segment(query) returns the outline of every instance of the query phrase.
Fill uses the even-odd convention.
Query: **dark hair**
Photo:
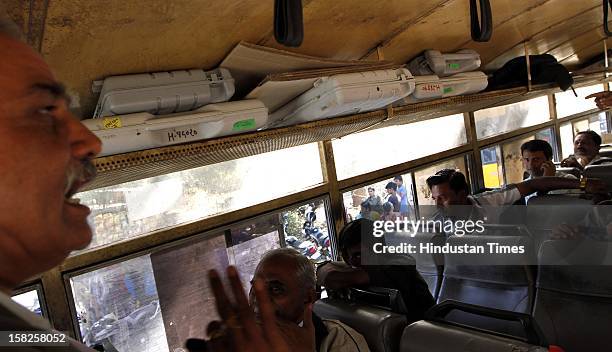
[[[394,208],[393,204],[389,202],[385,202],[383,205],[383,211],[392,211]]]
[[[397,190],[397,186],[394,182],[390,182],[386,185],[385,189],[393,189],[395,191]]]
[[[586,131],[577,132],[576,137],[581,134],[584,134],[589,136],[596,145],[600,146],[602,142],[601,136],[597,133],[594,131],[590,130],[586,130]]]
[[[457,193],[461,191],[465,191],[469,195],[469,186],[464,175],[459,171],[451,169],[444,169],[435,173],[434,175],[427,178],[426,183],[431,191],[432,186],[447,183],[449,183],[450,188]]]
[[[371,206],[369,202],[365,201],[363,201],[360,205],[365,208],[367,209],[371,209]]]
[[[374,187],[368,187],[367,190],[369,191],[372,190],[370,191],[375,191]]]
[[[395,180],[399,180],[397,181],[403,182],[403,179],[401,175],[397,175],[399,176],[395,176],[394,179]]]
[[[362,233],[366,233],[366,235],[372,236],[374,229],[373,221],[366,219],[362,218],[350,222],[343,227],[339,234],[339,247],[342,252],[346,251],[348,248],[361,243],[361,239]]]
[[[530,152],[535,152],[542,151],[547,160],[551,160],[553,152],[551,145],[547,141],[535,139],[536,140],[531,140],[526,142],[522,144],[520,148],[522,157],[524,151],[526,150]]]

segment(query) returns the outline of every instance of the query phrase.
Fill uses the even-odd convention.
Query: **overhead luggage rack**
[[[96,158],[94,162],[98,172],[98,177],[83,189],[88,190],[100,188],[218,163],[296,146],[343,137],[350,134],[372,129],[404,124],[511,103],[554,92],[559,89],[549,85],[533,86],[532,92],[527,92],[527,87],[522,87],[496,91],[484,92],[472,95],[445,98],[401,106],[389,109],[316,121],[293,126],[224,137],[190,143]],[[580,82],[600,81],[602,77],[591,77]]]

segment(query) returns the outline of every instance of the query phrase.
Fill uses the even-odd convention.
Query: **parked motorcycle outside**
[[[285,241],[287,245],[295,249],[303,255],[313,260],[318,260],[321,256],[317,243],[309,240],[301,240],[294,236],[286,236]]]

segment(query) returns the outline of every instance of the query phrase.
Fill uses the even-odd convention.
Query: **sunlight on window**
[[[547,96],[543,96],[534,99],[497,107],[475,111],[474,114],[477,136],[478,139],[495,136],[521,128],[531,126],[548,121],[550,117],[549,105]]]
[[[337,140],[332,141],[338,179],[346,179],[358,175],[395,165],[460,146],[466,143],[466,136],[463,115],[459,114],[403,125],[388,127],[347,136]]]
[[[93,210],[89,220],[94,230],[94,238],[88,249],[94,248],[148,233],[157,230],[243,208],[282,197],[319,184],[323,181],[318,146],[314,143],[295,147],[170,174],[80,193],[78,197]]]
[[[557,112],[557,117],[561,118],[589,110],[596,109],[596,106],[593,99],[585,99],[585,97],[593,93],[603,91],[603,86],[600,84],[597,85],[589,86],[576,89],[575,90],[578,97],[575,96],[571,89],[560,93],[555,93],[556,108]]]

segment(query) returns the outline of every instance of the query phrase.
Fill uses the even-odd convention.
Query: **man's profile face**
[[[452,205],[463,205],[467,204],[467,200],[466,195],[463,191],[458,193],[451,189],[450,184],[447,182],[431,186],[432,198],[439,209],[448,209]]]
[[[297,277],[297,264],[295,260],[289,257],[283,256],[274,256],[265,260],[258,265],[254,278],[262,280],[267,288],[267,289],[278,319],[298,323],[302,321],[306,304],[311,303],[314,299],[314,293],[305,292]],[[257,307],[256,300],[252,287],[249,295],[249,299],[251,307]]]
[[[596,144],[590,136],[586,134],[580,134],[575,137],[574,142],[574,154],[579,157],[583,157],[594,158],[598,154],[600,146]]]
[[[394,182],[398,187],[402,185],[402,181],[401,181],[398,179],[394,179]]]
[[[39,55],[26,45],[0,34],[0,47],[4,48],[0,59],[0,162],[3,172],[0,188],[1,197],[0,204],[0,251],[5,250],[14,257],[24,259],[23,268],[24,272],[36,269],[42,271],[57,265],[73,250],[85,247],[90,242],[92,234],[86,220],[89,211],[87,207],[71,203],[66,199],[88,180],[84,175],[81,160],[90,158],[100,152],[100,140],[88,130],[69,112],[67,99],[46,64]],[[69,179],[66,174],[74,176]]]
[[[373,189],[369,189],[368,192],[369,196],[373,196],[375,192],[374,191]]]
[[[354,267],[360,267],[362,266],[361,261],[361,244],[356,244],[352,246],[351,246],[346,249],[345,254],[346,258],[344,258],[348,264]]]
[[[522,154],[522,161],[524,169],[533,177],[539,177],[543,175],[542,165],[547,159],[545,156],[543,151],[539,151],[531,152],[533,151],[524,150]]]

